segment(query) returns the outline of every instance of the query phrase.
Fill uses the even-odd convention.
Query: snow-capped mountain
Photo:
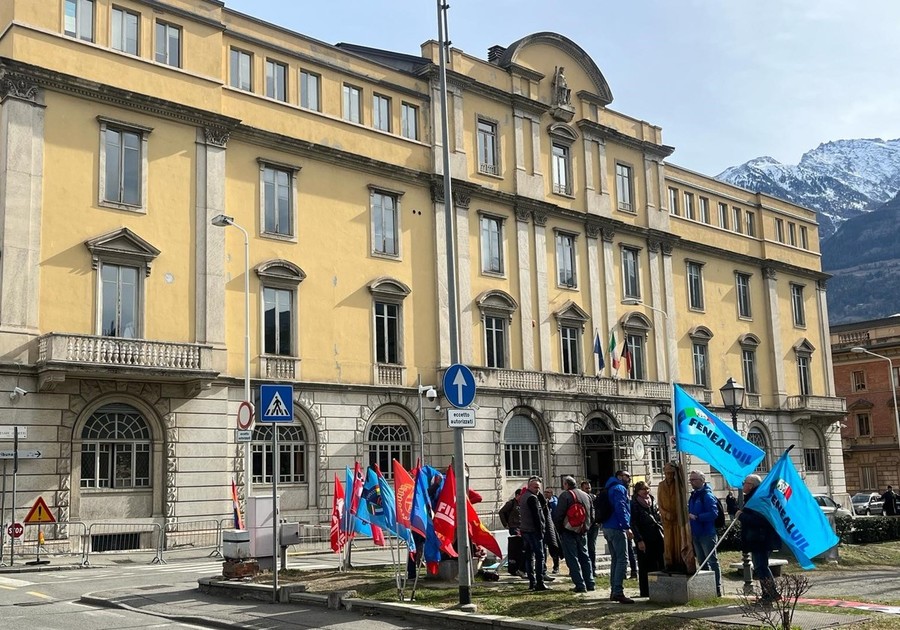
[[[756,158],[744,164],[727,169],[716,178],[742,187],[772,195],[818,211],[821,239],[828,237],[847,219],[876,209],[895,196],[900,189],[900,139],[889,140],[875,139],[854,139],[827,142],[804,154],[798,165],[785,165],[768,156]]]

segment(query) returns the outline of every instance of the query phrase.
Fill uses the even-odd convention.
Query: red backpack
[[[568,530],[579,534],[584,533],[588,530],[589,525],[587,522],[587,511],[574,490],[569,490],[572,497],[572,502],[567,508],[564,521],[564,527]]]

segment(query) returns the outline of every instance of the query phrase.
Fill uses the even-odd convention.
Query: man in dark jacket
[[[881,497],[883,504],[883,515],[888,516],[892,516],[897,514],[897,499],[896,495],[893,491],[892,486],[888,485],[885,493]]]
[[[772,549],[780,547],[780,538],[764,515],[744,507],[736,513],[741,525],[741,543],[742,551],[750,553],[754,576],[760,581],[762,594],[761,602],[766,604],[780,599],[769,565],[769,556]],[[750,475],[744,480],[742,489],[745,504],[749,501],[761,483],[761,478],[757,475]]]
[[[529,589],[537,591],[547,591],[552,589],[544,583],[545,564],[544,547],[544,538],[547,528],[544,509],[542,509],[541,482],[540,477],[531,477],[528,481],[526,490],[522,492],[519,498],[520,514],[520,530],[524,543],[525,568],[529,582]]]
[[[515,490],[515,496],[505,503],[500,509],[498,513],[502,525],[508,529],[511,536],[518,535],[519,531],[520,517],[520,508],[518,502],[520,496],[523,490],[520,488]]]
[[[577,488],[575,478],[567,475],[563,481],[565,490],[559,495],[557,505],[553,514],[553,518],[560,540],[562,549],[576,593],[582,593],[595,590],[595,582],[587,546],[587,533],[594,519],[593,502],[589,495]],[[573,529],[574,525],[568,521],[567,514],[570,507],[576,502],[581,504],[585,513],[585,520],[578,527]]]
[[[624,604],[633,604],[634,600],[625,595],[623,584],[626,574],[628,559],[627,543],[633,536],[630,526],[631,515],[630,510],[630,501],[628,493],[631,477],[629,472],[620,470],[606,482],[605,486],[609,502],[613,509],[612,515],[602,523],[603,533],[609,547],[611,558],[610,581],[611,590],[610,599]]]
[[[704,568],[701,564],[709,556],[707,566],[714,572],[717,596],[722,597],[721,572],[715,548],[718,540],[715,525],[715,521],[719,511],[718,503],[709,486],[705,481],[705,474],[692,470],[689,474],[689,480],[692,490],[688,503],[688,512],[695,555],[700,569]]]

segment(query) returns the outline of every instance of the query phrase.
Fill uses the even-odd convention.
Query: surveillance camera
[[[442,409],[440,405],[436,405],[438,406],[435,406],[434,410],[436,413],[440,413]]]
[[[10,394],[10,400],[14,400],[20,397],[26,396],[30,392],[18,386],[16,386]]]
[[[437,391],[433,388],[429,388],[425,393],[428,400],[430,401],[434,401],[437,399],[438,395]]]

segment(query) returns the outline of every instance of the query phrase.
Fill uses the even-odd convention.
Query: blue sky
[[[785,163],[796,164],[804,152],[825,141],[846,138],[900,138],[900,35],[900,2],[893,0],[572,0],[450,0],[449,33],[454,47],[484,59],[489,45],[507,45],[530,33],[553,30],[574,40],[595,60],[615,95],[611,108],[663,127],[664,141],[677,148],[670,161],[710,175],[764,154]],[[422,41],[437,38],[435,0],[332,0],[323,3],[306,0],[225,0],[226,6],[332,44],[346,42],[418,55]]]

